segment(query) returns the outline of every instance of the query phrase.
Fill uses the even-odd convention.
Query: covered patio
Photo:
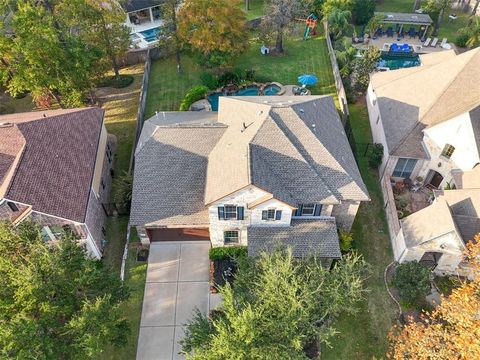
[[[156,27],[161,25],[161,0],[129,0],[124,3],[123,6],[127,14],[126,19],[126,25],[131,29],[131,33],[136,33]]]
[[[400,41],[405,38],[413,39],[418,38],[420,42],[425,40],[429,27],[433,22],[428,14],[412,13],[404,13],[386,12],[384,13],[375,13],[376,16],[383,16],[380,27],[375,32],[372,38],[375,40],[382,37],[390,37]]]

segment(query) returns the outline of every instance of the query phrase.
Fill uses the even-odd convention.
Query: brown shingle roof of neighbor
[[[18,129],[25,141],[25,147],[13,177],[4,198],[33,206],[33,210],[79,222],[84,222],[85,216],[97,152],[99,138],[102,130],[104,111],[98,108],[84,108],[13,114],[0,116],[0,122],[12,123],[14,128]],[[8,127],[0,130],[0,138],[5,138]]]
[[[312,201],[333,204],[345,200],[365,201],[370,198],[361,177],[332,98],[327,96],[274,96],[260,97],[221,97],[218,121],[227,125],[228,128],[209,156],[205,202],[208,204],[251,184],[255,185],[271,193],[277,198],[295,206],[308,198]]]
[[[321,258],[340,258],[341,254],[339,246],[336,223],[334,220],[302,219],[293,219],[290,226],[252,226],[248,227],[248,252],[250,256],[257,256],[264,252],[270,252],[278,248],[291,247],[293,257],[303,257],[315,255]]]
[[[421,66],[413,68],[372,74],[371,79],[371,84],[377,98],[389,152],[393,155],[420,158],[425,158],[426,154],[420,142],[423,136],[422,130],[474,109],[480,104],[480,47],[453,57],[449,56],[444,60],[429,66]]]

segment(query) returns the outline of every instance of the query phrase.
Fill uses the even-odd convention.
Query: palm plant
[[[466,34],[468,38],[465,44],[469,47],[474,48],[472,47],[476,47],[480,45],[480,17],[475,17],[469,25],[463,29],[462,28],[462,32]]]
[[[351,43],[348,39],[344,38],[341,44],[341,50],[335,50],[336,57],[342,78],[346,78],[352,73],[354,66],[354,62],[356,58],[357,50]]]
[[[349,22],[351,18],[351,12],[348,10],[334,9],[328,16],[327,20],[329,25],[330,31],[333,35],[334,39],[339,38],[347,29],[351,27]]]

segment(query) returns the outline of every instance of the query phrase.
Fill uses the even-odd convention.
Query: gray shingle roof
[[[164,127],[158,127],[151,136],[149,140],[144,142],[141,150],[137,152],[135,159],[134,179],[130,223],[134,225],[164,226],[169,225],[209,225],[208,210],[204,203],[204,193],[208,155],[225,130],[225,126],[220,125]]]
[[[303,257],[311,255],[315,255],[321,258],[340,258],[341,254],[340,250],[336,224],[334,220],[302,219],[296,219],[291,221],[291,226],[287,227],[272,227],[250,226],[248,229],[248,254],[255,257],[263,252],[270,252],[280,247],[291,247],[294,257]]]
[[[126,1],[122,3],[122,5],[126,12],[131,12],[144,9],[158,5],[162,4],[164,2],[160,0],[126,0]]]
[[[380,21],[384,23],[397,24],[402,24],[423,25],[428,25],[432,24],[432,20],[428,14],[408,13],[386,12],[375,12],[379,15],[383,15],[386,17]]]
[[[386,72],[379,72],[371,75],[371,85],[377,97],[389,153],[398,156],[421,158],[427,158],[421,143],[423,136],[422,130],[435,125],[478,107],[480,103],[480,70],[480,47],[458,55],[444,58],[438,63],[434,61],[429,65]]]

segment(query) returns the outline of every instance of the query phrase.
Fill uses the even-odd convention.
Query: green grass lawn
[[[290,38],[285,41],[286,54],[282,56],[265,56],[260,53],[261,44],[258,39],[252,38],[250,49],[237,59],[236,66],[243,69],[254,69],[257,73],[284,84],[297,84],[297,76],[306,73],[314,73],[319,79],[319,84],[310,88],[313,94],[324,94],[335,95],[335,88],[325,41],[323,36],[318,36],[307,41],[302,41],[300,30]],[[173,58],[162,59],[153,62],[150,77],[145,115],[146,118],[153,116],[156,111],[169,111],[178,110],[180,102],[188,89],[195,85],[200,85],[200,74],[205,71],[199,66],[187,55],[182,55],[182,73],[177,75],[175,62]]]
[[[373,267],[373,274],[367,282],[367,286],[370,291],[366,299],[361,305],[360,312],[355,316],[344,316],[339,318],[334,325],[340,333],[332,342],[332,348],[327,348],[322,351],[322,359],[361,359],[384,358],[387,347],[386,334],[395,320],[397,314],[395,305],[386,292],[383,279],[384,268],[393,260],[385,215],[383,208],[383,201],[377,173],[369,168],[367,158],[363,156],[366,144],[372,142],[366,106],[363,101],[349,106],[351,124],[356,143],[359,166],[363,179],[370,193],[371,202],[361,204],[352,229],[357,249]]]
[[[249,0],[249,9],[247,12],[247,20],[249,20],[257,18],[262,17],[264,13],[264,7],[265,1],[263,0]],[[240,2],[240,6],[244,11],[245,9],[245,0],[244,0]]]
[[[466,26],[468,21],[469,13],[464,13],[456,9],[452,11],[447,11],[443,18],[442,22],[440,26],[438,35],[437,37],[441,39],[445,37],[447,38],[449,42],[453,42],[458,34],[459,29]],[[396,12],[400,12],[413,13],[414,0],[385,0],[381,3],[377,3],[376,7],[376,11],[383,12],[387,11]],[[450,20],[447,16],[451,13],[454,13],[459,17],[455,20]],[[438,18],[432,18],[433,21],[436,22]]]

